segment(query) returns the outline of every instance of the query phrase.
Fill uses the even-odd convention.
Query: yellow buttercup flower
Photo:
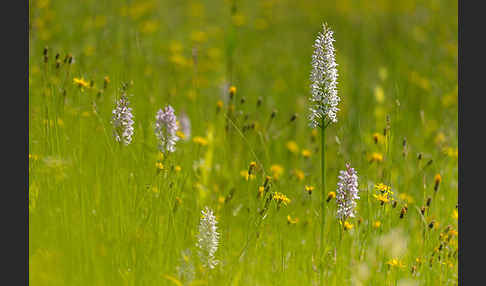
[[[381,222],[380,221],[376,221],[373,223],[373,227],[375,228],[379,228],[381,226]]]

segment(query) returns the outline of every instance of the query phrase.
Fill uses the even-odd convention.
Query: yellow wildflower
[[[374,89],[374,95],[377,102],[380,103],[384,102],[385,97],[383,89],[381,86],[376,86]]]
[[[249,166],[249,168],[248,172],[250,175],[254,173],[253,172],[257,165],[256,162],[252,161]]]
[[[258,198],[261,198],[263,196],[264,188],[265,190],[264,186],[259,186],[258,189]]]
[[[444,153],[448,156],[452,158],[456,158],[457,160],[458,156],[458,150],[459,149],[450,147],[446,147],[443,149],[443,153]]]
[[[292,219],[290,215],[289,216],[288,214],[287,219],[288,224],[295,224],[299,222],[299,219],[298,218]]]
[[[405,266],[401,261],[395,258],[392,259],[385,263],[391,266],[391,267],[404,268]]]
[[[164,169],[164,167],[162,163],[160,162],[158,162],[155,164],[157,169],[162,170]]]
[[[278,180],[281,175],[283,174],[284,170],[282,166],[280,165],[275,164],[271,166],[270,170],[272,174],[273,179]]]
[[[254,174],[250,174],[249,175],[248,170],[243,170],[239,172],[241,173],[240,174],[246,181],[251,180],[252,180],[256,177],[255,176]]]
[[[202,146],[206,146],[208,143],[208,141],[204,138],[200,136],[196,136],[193,138],[193,142],[197,144]]]
[[[182,131],[178,130],[177,132],[176,130],[176,134],[179,138],[184,139],[185,139],[185,135]]]
[[[272,199],[276,201],[279,207],[282,202],[285,206],[288,206],[286,205],[292,201],[289,198],[283,194],[278,192],[274,192],[272,196]]]
[[[434,178],[434,191],[437,191],[442,180],[441,176],[440,174],[436,174]]]
[[[344,230],[350,230],[355,226],[347,221],[345,221],[344,224]]]
[[[218,99],[217,105],[217,109],[218,111],[222,109],[223,105],[223,101],[219,100]]]
[[[457,220],[458,218],[458,211],[457,210],[453,210],[452,217],[453,218]]]
[[[157,186],[153,186],[152,188],[152,192],[156,194],[159,193],[159,188],[158,190]]]
[[[73,78],[73,83],[77,85],[82,88],[89,88],[89,84],[88,82],[83,79],[85,78]]]
[[[382,162],[383,160],[383,155],[379,153],[375,152],[373,152],[370,156],[370,160],[369,158],[370,163],[375,162]]]
[[[295,154],[299,152],[299,148],[296,142],[294,141],[290,141],[286,143],[286,147],[290,152]]]
[[[330,200],[335,198],[336,197],[336,193],[333,191],[332,191],[328,193],[327,197],[326,202],[329,202]]]
[[[230,86],[229,91],[230,96],[233,97],[236,93],[237,90],[235,86]]]
[[[221,205],[222,204],[225,202],[225,197],[221,196],[218,197],[218,201]]]
[[[176,165],[174,169],[176,172],[180,172],[181,170],[181,166],[177,165]]]
[[[376,221],[373,223],[373,227],[375,228],[379,228],[381,226],[381,222],[380,221]]]
[[[389,196],[385,193],[386,194],[377,194],[379,195],[373,194],[373,195],[377,200],[381,202],[382,206],[385,203],[387,203],[391,200],[387,197]]]
[[[414,201],[413,197],[412,197],[409,195],[405,193],[401,193],[399,196],[401,200],[405,201],[407,203],[413,203]]]
[[[34,159],[32,160],[37,161],[38,159],[38,155],[34,154],[29,154],[29,159]]]
[[[304,180],[305,176],[304,172],[300,170],[296,169],[293,172],[296,178],[300,181]]]
[[[391,192],[391,187],[386,185],[382,183],[378,183],[380,184],[375,184],[374,188],[376,189],[374,190],[380,191],[382,193],[389,193],[393,194],[392,190]]]
[[[311,195],[314,189],[314,187],[312,186],[305,185],[305,191],[310,195]]]
[[[311,151],[307,149],[303,149],[301,153],[304,158],[309,158],[311,155]]]

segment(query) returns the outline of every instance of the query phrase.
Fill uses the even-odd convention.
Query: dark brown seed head
[[[405,206],[401,209],[400,215],[400,219],[404,219],[403,218],[407,212],[408,208],[409,207]]]
[[[296,120],[297,118],[297,114],[293,114],[290,119],[290,122],[292,122]]]
[[[262,97],[259,97],[257,101],[257,107],[260,107],[262,103]]]
[[[271,114],[271,117],[272,119],[276,117],[277,110],[274,109]]]

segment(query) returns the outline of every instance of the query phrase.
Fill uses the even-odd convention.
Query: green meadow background
[[[296,1],[282,0],[248,1],[93,1],[30,0],[29,5],[29,285],[457,285],[457,199],[458,193],[457,154],[457,60],[458,42],[457,1]],[[324,21],[334,30],[340,99],[338,121],[326,130],[327,179],[324,191],[320,182],[320,134],[307,125],[312,45]],[[348,221],[354,227],[345,230],[336,218],[336,199],[324,203],[324,240],[320,244],[321,215],[320,202],[336,191],[337,176],[348,161],[358,172],[360,195],[356,217]],[[186,113],[192,123],[191,134],[177,143],[175,152],[161,158],[154,133],[155,112],[169,104],[174,107],[177,116]],[[220,262],[215,269],[203,269],[196,247],[199,220],[204,206],[214,209],[221,235],[216,257]],[[118,144],[112,136],[111,113],[122,88],[125,84],[135,119],[133,143],[127,146]],[[265,216],[260,215],[266,199],[257,197],[267,175],[272,177],[270,191],[283,193],[292,201],[285,207],[272,201]],[[380,203],[373,195],[379,194],[373,187],[380,182],[392,187],[394,202]],[[250,162],[256,162],[256,169],[247,177]],[[234,97],[229,98],[229,86],[237,87]],[[74,78],[87,82],[85,87],[75,83]],[[310,195],[304,186],[315,187]]]

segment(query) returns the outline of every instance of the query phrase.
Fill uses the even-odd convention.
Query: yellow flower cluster
[[[391,190],[391,187],[386,185],[382,183],[378,183],[380,184],[375,184],[374,188],[375,190],[381,192],[378,194],[373,194],[373,195],[381,204],[382,205],[385,203],[387,203],[394,200],[392,196],[394,194]]]
[[[272,199],[278,203],[279,206],[281,202],[282,203],[286,206],[288,206],[286,205],[292,201],[289,198],[283,194],[278,192],[274,192],[272,196]]]
[[[392,266],[390,267],[404,268],[405,266],[400,260],[396,258],[393,258],[387,262],[386,263],[386,264]]]

